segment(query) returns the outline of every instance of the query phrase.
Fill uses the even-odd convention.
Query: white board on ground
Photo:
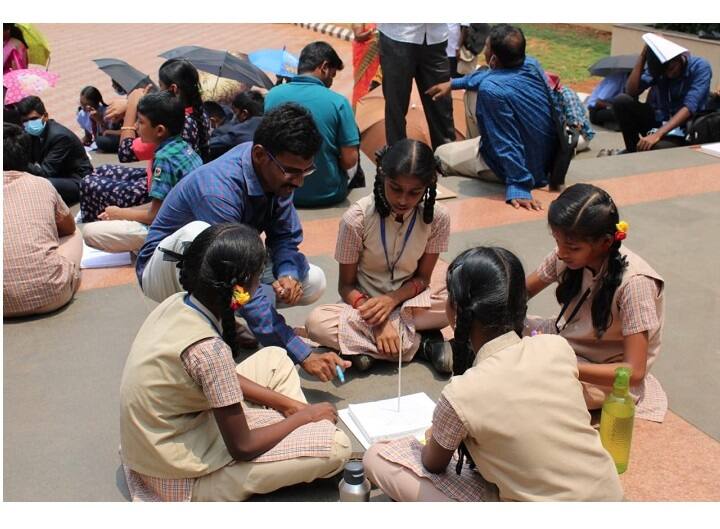
[[[431,425],[435,403],[423,392],[401,397],[400,411],[398,413],[397,398],[350,405],[348,409],[339,411],[340,417],[354,434],[365,448],[378,441],[395,439],[410,435],[420,438],[424,435],[425,430]]]

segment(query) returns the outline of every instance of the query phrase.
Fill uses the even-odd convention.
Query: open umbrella
[[[51,51],[49,44],[44,36],[33,24],[25,23],[14,23],[21,30],[24,39],[28,47],[28,63],[41,65],[47,67],[49,63]]]
[[[638,54],[629,54],[627,55],[623,55],[609,56],[601,59],[588,68],[591,75],[606,77],[615,73],[629,73],[633,68],[636,63],[638,58]]]
[[[250,62],[262,70],[284,77],[292,77],[297,75],[298,58],[286,51],[284,47],[281,49],[263,49],[252,52],[248,55]]]
[[[358,102],[356,110],[356,120],[361,134],[360,148],[371,160],[375,160],[375,152],[386,143],[384,110],[385,100],[382,90],[379,86],[361,98]],[[429,130],[419,94],[414,84],[406,117],[406,133],[408,138],[421,141],[431,146]],[[455,91],[453,95],[453,116],[457,141],[466,138],[465,106],[462,93]]]
[[[147,74],[145,74],[130,65],[126,62],[119,59],[111,58],[102,58],[93,60],[100,69],[109,76],[128,93],[132,92],[136,88],[140,85],[144,86],[152,82]]]
[[[165,52],[159,56],[167,59],[178,58],[186,59],[198,69],[210,73],[219,77],[231,79],[241,82],[249,86],[256,86],[268,89],[272,88],[273,83],[264,72],[250,62],[230,53],[226,50],[218,50],[195,46],[182,46]]]
[[[3,75],[3,84],[7,91],[5,95],[4,103],[9,104],[18,102],[25,97],[33,95],[37,96],[46,89],[50,87],[54,87],[59,77],[58,74],[39,69],[21,69],[11,71]]]

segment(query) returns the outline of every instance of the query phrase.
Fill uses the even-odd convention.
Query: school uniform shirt
[[[126,362],[121,385],[121,455],[128,488],[134,501],[190,501],[195,480],[227,464],[234,464],[216,425],[211,409],[242,403],[243,396],[231,350],[219,336],[220,322],[198,299],[185,293],[179,293],[170,297],[153,311],[141,328]],[[302,457],[327,457],[335,431],[335,426],[325,420],[298,428],[270,450],[252,460],[253,463],[280,461]],[[285,418],[274,410],[245,408],[244,412],[249,428],[254,429],[281,421]]]
[[[357,282],[359,290],[371,297],[382,295],[398,289],[416,273],[419,259],[426,253],[437,254],[447,251],[450,232],[450,218],[447,209],[441,204],[435,203],[433,221],[428,225],[423,222],[423,204],[407,214],[399,221],[391,215],[383,220],[376,211],[374,195],[368,195],[351,206],[342,217],[336,246],[335,259],[341,264],[357,264]],[[443,280],[437,284],[433,284],[392,311],[388,320],[397,327],[402,340],[402,356],[405,361],[410,361],[420,345],[420,335],[415,332],[414,309],[429,309],[435,301],[446,299],[447,294],[445,284]],[[338,339],[343,354],[370,354],[377,350],[373,330],[360,316],[358,311],[346,304],[340,317]],[[382,239],[382,227],[385,223],[385,246]],[[387,258],[384,250],[387,246]]]
[[[71,212],[50,182],[43,178],[19,171],[3,171],[3,311],[5,315],[26,313],[48,305],[65,294],[79,277],[80,272],[75,264],[57,252],[59,241],[57,223]]]
[[[152,180],[149,189],[149,197],[163,201],[171,189],[186,175],[203,164],[201,157],[195,152],[188,142],[178,135],[166,139],[157,146],[152,163]]]
[[[346,97],[327,88],[321,80],[311,75],[297,75],[290,82],[271,88],[265,99],[265,112],[288,102],[292,102],[302,105],[310,111],[323,141],[314,159],[316,169],[314,173],[305,178],[303,185],[293,193],[295,206],[306,207],[325,206],[335,204],[345,199],[348,193],[348,174],[339,164],[341,148],[357,146],[360,142],[359,132],[350,103]]]
[[[444,23],[416,24],[402,23],[381,23],[377,26],[379,31],[389,38],[395,41],[420,45],[432,45],[447,41],[448,37],[448,25]]]
[[[500,500],[507,501],[621,501],[624,494],[612,458],[602,446],[598,432],[590,424],[590,417],[583,398],[574,353],[567,341],[558,336],[544,335],[520,339],[515,332],[509,332],[485,344],[477,353],[473,366],[462,375],[453,377],[444,389],[434,418],[432,436],[444,449],[455,450],[463,440],[484,480],[497,486]],[[407,466],[407,461],[399,460],[390,453],[380,455],[393,462]],[[445,472],[455,472],[451,467]]]

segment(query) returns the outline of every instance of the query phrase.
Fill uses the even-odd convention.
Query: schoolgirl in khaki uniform
[[[450,231],[450,217],[445,207],[435,203],[437,168],[431,148],[415,140],[403,139],[378,156],[378,170],[373,194],[358,201],[350,207],[341,220],[335,256],[340,265],[339,293],[343,303],[319,306],[309,316],[305,325],[309,338],[352,358],[354,367],[365,371],[375,359],[396,360],[399,353],[404,361],[410,361],[418,350],[421,340],[418,331],[443,328],[448,324],[444,309],[446,294],[444,279],[431,284],[431,278],[441,252],[447,251]],[[432,361],[438,371],[449,373],[451,354],[448,344]]]
[[[623,246],[629,226],[619,218],[617,207],[607,192],[590,184],[577,184],[567,188],[549,207],[548,221],[557,246],[527,279],[528,294],[532,297],[551,284],[557,282],[556,297],[561,307],[559,317],[550,319],[528,318],[525,332],[537,331],[558,334],[567,339],[577,355],[580,379],[583,385],[585,399],[589,409],[600,408],[606,396],[611,390],[616,368],[622,366],[632,368],[631,391],[638,405],[636,416],[661,422],[667,409],[667,399],[659,382],[648,373],[660,350],[664,315],[664,283],[662,277],[640,257]]]
[[[262,349],[236,366],[232,356],[236,351],[234,311],[248,301],[258,286],[266,252],[255,230],[239,224],[221,224],[207,228],[191,244],[183,256],[174,255],[181,265],[180,282],[187,291],[170,296],[151,313],[138,333],[126,362],[121,383],[121,456],[130,494],[136,501],[242,501],[254,494],[268,493],[282,487],[333,475],[341,470],[350,453],[350,443],[346,435],[335,427],[336,409],[329,403],[308,405],[301,390],[299,376],[284,350],[274,347]]]
[[[424,447],[413,437],[373,445],[363,457],[368,477],[388,495],[398,501],[620,501],[623,493],[613,461],[601,445],[599,434],[590,426],[590,416],[583,399],[574,352],[563,337],[547,335],[520,338],[526,313],[526,294],[523,268],[516,256],[501,248],[474,248],[458,256],[448,268],[448,316],[455,329],[453,376],[438,401]]]

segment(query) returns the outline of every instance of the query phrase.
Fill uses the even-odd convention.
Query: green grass
[[[587,68],[601,58],[610,55],[610,34],[575,26],[542,24],[523,24],[521,26],[528,42],[526,52],[539,60],[544,69],[559,75],[563,83],[580,85],[599,81],[599,78],[590,76]]]

